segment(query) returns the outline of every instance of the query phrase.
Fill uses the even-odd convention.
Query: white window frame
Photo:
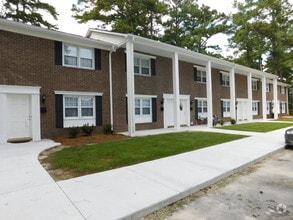
[[[223,117],[231,117],[231,101],[228,99],[222,99],[221,101],[223,102],[223,106],[222,110],[223,114]]]
[[[266,83],[266,92],[269,93],[270,91],[270,84],[268,83]]]
[[[256,91],[257,89],[258,91],[258,80],[256,79],[252,79],[252,83],[251,84],[252,88],[251,89]]]
[[[153,96],[135,96],[134,108],[134,115],[135,123],[151,123],[152,121],[152,100]],[[143,108],[146,108],[146,106],[143,106],[143,101],[145,100],[149,101],[149,114],[143,114]],[[138,99],[140,104],[139,106],[140,110],[140,114],[137,115],[135,111],[137,107],[136,104],[136,103]]]
[[[258,105],[259,101],[252,101],[252,115],[258,115]]]
[[[280,91],[281,89],[281,94],[286,94],[286,88],[283,86],[281,86],[281,87]]]
[[[230,77],[229,73],[225,72],[221,72],[221,75],[222,79],[221,77],[222,86],[224,86],[229,87],[230,85]]]
[[[193,66],[197,69],[196,76],[196,81],[197,83],[201,83],[206,84],[206,72],[205,68],[197,66]],[[197,79],[200,78],[200,80]]]
[[[196,98],[197,100],[197,109],[198,117],[201,118],[207,118],[208,108],[207,102],[207,98]],[[201,109],[200,111],[198,110]]]
[[[95,96],[79,95],[63,95],[63,115],[64,120],[69,119],[94,119],[96,114],[94,113],[96,112],[95,105]],[[66,109],[66,101],[65,103],[66,98],[77,98],[77,113],[78,113],[76,117],[68,117],[65,115]],[[82,99],[84,98],[91,98],[93,101],[92,107],[93,111],[93,115],[91,116],[82,116],[82,111],[83,107],[82,104]]]
[[[281,102],[280,105],[281,105],[281,109],[279,110],[281,110],[281,114],[285,114],[286,112],[286,102]]]
[[[135,72],[135,68],[134,70],[134,74],[140,76],[147,76],[147,77],[152,75],[151,61],[152,59],[156,59],[156,57],[148,55],[138,53],[134,53],[134,64],[135,64],[135,59],[138,59],[139,61],[138,67],[139,71],[140,72]],[[149,69],[149,73],[147,74],[143,74],[142,72],[142,68],[144,67]],[[142,66],[142,60],[147,60],[149,64],[148,66]],[[133,69],[136,66],[134,65]]]
[[[72,67],[84,69],[95,69],[95,55],[94,50],[93,48],[81,47],[76,45],[65,43],[63,43],[62,50],[63,62],[63,66],[70,67]],[[75,47],[77,51],[76,57],[77,61],[77,64],[75,65],[66,64],[65,61],[66,54],[65,53],[65,46],[68,46]],[[81,66],[81,60],[83,57],[81,55],[81,51],[82,49],[89,50],[91,52],[92,56],[92,58],[90,59],[92,63],[92,65],[91,67]]]
[[[270,112],[271,102],[267,101],[269,102],[266,102],[266,113],[267,115],[271,113]]]

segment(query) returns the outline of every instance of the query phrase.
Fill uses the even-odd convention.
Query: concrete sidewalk
[[[284,147],[284,129],[266,133],[253,133],[251,137],[190,152],[161,159],[122,168],[76,178],[55,183],[37,161],[37,154],[48,146],[37,146],[41,142],[30,144],[35,146],[28,146],[29,155],[22,155],[24,146],[17,147],[19,151],[12,152],[12,157],[5,151],[11,151],[12,146],[0,146],[0,219],[121,219],[136,219],[163,207],[203,188],[246,167],[279,150]],[[204,128],[205,131],[226,132],[219,129],[210,129]],[[3,154],[8,155],[7,161],[2,162]],[[49,146],[53,142],[46,142]],[[23,157],[27,158],[21,161]]]

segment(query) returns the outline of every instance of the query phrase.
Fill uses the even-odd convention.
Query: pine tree
[[[52,24],[45,19],[44,18],[43,13],[46,13],[50,15],[56,20],[57,20],[57,15],[58,15],[55,8],[47,3],[44,3],[38,0],[6,0],[3,5],[3,13],[2,17],[6,19],[13,20],[19,22],[30,24],[36,26],[41,26],[46,27],[49,29],[57,29],[57,26]]]

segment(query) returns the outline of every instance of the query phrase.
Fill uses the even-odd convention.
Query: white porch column
[[[127,65],[127,99],[128,113],[127,111],[128,117],[128,135],[131,137],[135,136],[135,131],[134,112],[134,101],[135,97],[134,86],[134,48],[133,41],[130,39],[129,39],[126,44]]]
[[[31,123],[32,135],[33,141],[37,141],[41,140],[41,136],[40,119],[40,95],[38,94],[32,94],[31,97],[31,108],[32,110],[31,115],[32,113],[31,119]]]
[[[263,120],[266,120],[267,118],[266,103],[267,105],[266,89],[266,77],[264,76],[262,76],[262,110]]]
[[[0,93],[0,144],[3,143],[7,143],[7,114],[8,116],[7,107],[7,94],[3,93]]]
[[[279,109],[278,100],[277,84],[277,78],[274,78],[273,81],[273,107],[274,119],[278,119],[278,107]]]
[[[286,98],[286,114],[290,115],[289,114],[289,87],[287,87],[285,88]]]
[[[231,117],[232,119],[236,119],[236,100],[235,83],[235,70],[233,66],[230,70],[229,74],[230,78],[230,105]]]
[[[247,76],[247,83],[248,99],[248,103],[247,107],[248,109],[247,108],[248,117],[248,121],[252,121],[253,120],[252,109],[252,74],[250,71]]]
[[[211,65],[211,61],[208,61],[206,65],[206,84],[207,102],[207,110],[208,120],[207,118],[208,123],[208,127],[213,127],[213,105],[212,88],[212,82]]]
[[[173,108],[174,112],[174,128],[177,132],[180,128],[180,106],[179,108],[180,103],[180,99],[179,80],[179,63],[178,54],[176,51],[173,55],[172,59],[173,75],[173,86],[174,104]]]

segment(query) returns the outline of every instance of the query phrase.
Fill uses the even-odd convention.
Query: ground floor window
[[[198,117],[202,118],[206,118],[207,116],[207,110],[208,112],[207,104],[207,100],[205,99],[198,99],[197,102],[197,109]]]
[[[231,109],[230,104],[231,106],[230,101],[231,100],[222,100],[222,107],[223,117],[230,117],[231,115]]]
[[[95,100],[93,96],[64,96],[64,114],[65,118],[73,118],[77,119],[85,117],[89,118],[93,118],[94,116],[95,108],[94,104]]]
[[[252,104],[252,114],[254,115],[258,115],[259,113],[259,102],[257,101],[253,101]]]
[[[285,102],[281,102],[280,105],[281,114],[285,114],[286,112],[286,103]]]
[[[271,102],[267,102],[266,105],[266,114],[271,114]]]
[[[150,98],[135,98],[135,122],[138,123],[145,123],[152,122],[152,99]]]

